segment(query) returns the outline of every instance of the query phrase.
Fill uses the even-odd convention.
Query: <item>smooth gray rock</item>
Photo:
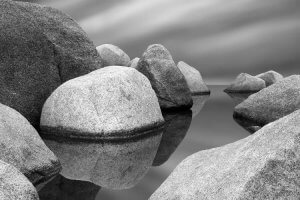
[[[266,124],[276,120],[291,113],[300,108],[300,75],[294,75],[281,80],[257,93],[250,96],[243,102],[235,107],[234,112],[234,118],[240,118],[249,122],[256,126],[263,126]]]
[[[250,74],[244,73],[240,73],[242,74],[239,74],[232,84],[227,87],[224,91],[228,93],[246,93],[257,92],[266,87],[265,81],[257,77],[249,75]]]
[[[150,200],[172,200],[196,200],[200,199],[211,200],[254,200],[277,200],[281,199],[298,200],[300,195],[300,119],[300,110],[299,110],[266,126],[254,134],[236,142],[220,147],[198,152],[190,156],[180,163],[167,179],[150,198]]]
[[[157,151],[162,135],[162,130],[147,133],[147,137],[140,138],[133,140],[121,140],[117,142],[92,143],[82,142],[59,141],[55,139],[45,139],[45,142],[50,149],[57,154],[62,165],[62,169],[61,174],[68,179],[75,180],[87,181],[106,188],[118,190],[132,188],[146,175],[151,166]]]
[[[186,81],[183,75],[178,68],[174,62],[171,55],[167,49],[163,46],[159,44],[153,44],[148,47],[139,61],[136,69],[145,75],[149,79],[152,86],[155,91],[162,109],[190,108],[193,104],[191,94]]]
[[[102,139],[106,140],[133,137],[145,130],[156,128],[162,125],[164,121],[155,93],[149,81],[145,76],[134,69],[129,67],[115,66],[110,66],[95,71],[84,76],[73,79],[65,83],[55,90],[47,100],[42,110],[41,123],[41,130],[42,134],[47,134],[73,138],[91,139],[93,140]]]
[[[103,65],[106,66],[129,66],[130,62],[130,57],[122,50],[118,47],[114,45],[110,44],[104,44],[102,45],[101,45],[96,48],[103,61]]]
[[[272,71],[270,71],[256,75],[256,77],[260,78],[265,81],[266,85],[266,87],[267,87],[279,81],[280,79],[281,81],[284,77],[280,74],[276,72],[271,70]]]
[[[53,176],[59,173],[61,167],[59,162],[55,155],[50,151],[42,140],[37,132],[27,120],[19,113],[13,109],[6,106],[0,103],[0,159],[12,165],[22,172],[33,184],[38,184],[42,182],[47,180]]]
[[[132,60],[131,61],[129,66],[136,69],[139,61],[141,59],[137,57]]]
[[[39,198],[36,190],[30,181],[17,169],[15,167],[0,160],[0,199],[3,200],[38,200]]]
[[[101,59],[96,50],[94,45],[88,38],[86,34],[72,18],[55,9],[31,3],[18,2],[7,0],[0,0],[0,25],[1,29],[0,40],[0,102],[13,108],[20,112],[37,130],[39,127],[39,123],[42,107],[45,101],[54,90],[63,82],[76,77],[90,72],[101,67]]]
[[[179,62],[178,62],[177,66],[185,78],[189,88],[192,94],[209,94],[210,92],[210,91],[207,86],[203,80],[201,75],[199,71],[198,70],[182,61],[181,61]]]

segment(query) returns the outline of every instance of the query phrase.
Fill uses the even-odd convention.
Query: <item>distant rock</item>
[[[246,138],[224,146],[199,152],[190,156],[180,163],[172,173],[166,180],[150,198],[150,200],[164,200],[168,199],[187,200],[205,199],[208,200],[234,200],[249,199],[261,200],[290,199],[297,200],[300,195],[300,179],[299,175],[300,167],[299,159],[300,155],[300,145],[299,141],[300,133],[300,110],[264,127],[256,133]]]
[[[250,93],[257,92],[266,87],[265,81],[257,77],[255,77],[245,73],[240,73],[242,74],[238,75],[234,82],[227,88],[224,91],[228,93]]]
[[[139,61],[141,59],[137,57],[132,60],[131,61],[129,66],[136,69]]]
[[[81,142],[60,141],[56,140],[56,138],[52,139],[45,139],[45,142],[49,148],[57,154],[62,165],[62,170],[61,175],[69,179],[76,180],[87,181],[106,188],[115,190],[128,189],[134,187],[147,173],[151,166],[159,145],[160,139],[161,141],[162,130],[156,130],[148,133],[147,137],[140,138],[132,140],[122,140],[114,142],[94,143]]]
[[[159,166],[166,162],[169,158],[175,151],[186,135],[191,123],[192,119],[192,112],[191,110],[187,110],[187,111],[163,113],[164,118],[166,122],[162,138],[154,160],[152,165],[155,166]]]
[[[84,76],[73,79],[65,83],[55,90],[47,100],[42,110],[41,123],[41,133],[70,138],[76,138],[96,140],[111,140],[115,139],[135,137],[140,133],[163,125],[164,121],[154,90],[151,87],[149,80],[142,74],[133,68],[118,66],[109,66],[90,73]]]
[[[0,0],[0,12],[2,17],[0,21],[1,32],[0,37],[0,75],[0,102],[15,109],[28,119],[33,126],[38,129],[39,125],[40,116],[43,104],[50,94],[63,82],[76,77],[90,72],[101,67],[101,59],[96,50],[92,42],[88,39],[87,35],[73,19],[59,11],[52,8],[30,3],[18,2],[7,0]]]
[[[66,178],[61,175],[59,175],[56,177],[43,188],[39,193],[40,200],[95,200],[97,195],[101,188],[101,187],[89,182],[76,180],[70,180]]]
[[[235,107],[234,112],[234,117],[243,119],[241,120],[246,120],[250,125],[250,121],[254,126],[262,126],[278,119],[291,113],[300,108],[300,75],[294,75],[277,82],[261,91],[250,96],[242,103]]]
[[[265,81],[266,85],[266,87],[267,87],[283,79],[284,77],[280,74],[276,72],[271,70],[272,71],[270,71],[263,73],[260,74],[256,76],[256,77],[260,78]]]
[[[38,184],[50,178],[59,173],[61,167],[59,162],[55,155],[51,152],[42,140],[37,132],[25,118],[19,113],[13,109],[1,104],[0,105],[0,159],[12,165],[22,172],[33,184]]]
[[[3,200],[39,200],[39,198],[36,190],[30,181],[17,169],[15,167],[0,160],[0,199]]]
[[[118,47],[114,45],[110,44],[104,44],[102,45],[101,45],[96,48],[103,61],[103,65],[106,66],[129,66],[130,62],[130,57],[122,50]]]
[[[155,91],[162,109],[190,108],[193,104],[191,94],[186,81],[183,75],[178,68],[174,62],[171,55],[167,49],[163,46],[159,44],[153,44],[155,45],[150,45],[144,53],[142,57],[139,61],[136,69],[145,75],[149,79],[152,86]]]
[[[180,61],[177,65],[177,66],[185,78],[189,88],[192,94],[210,94],[210,91],[203,80],[201,75],[199,71],[198,70],[182,61]]]

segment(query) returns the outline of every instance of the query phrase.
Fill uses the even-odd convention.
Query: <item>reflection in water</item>
[[[39,192],[39,194],[40,200],[95,200],[96,196],[100,190],[102,188],[101,187],[89,182],[84,181],[72,180],[67,179],[64,177],[60,175],[58,175],[51,181],[42,189]]]
[[[119,190],[134,187],[146,174],[151,166],[157,151],[162,135],[162,129],[151,132],[147,138],[141,138],[129,141],[95,143],[91,143],[75,141],[71,142],[59,141],[51,139],[44,140],[47,146],[54,152],[61,162],[62,168],[61,175],[69,179],[76,180],[87,181],[106,188]]]
[[[193,119],[196,115],[198,115],[200,111],[201,111],[205,104],[208,99],[209,99],[210,95],[193,95],[192,97],[193,101],[193,105],[191,109],[192,111],[192,115]]]
[[[231,97],[235,105],[235,106],[241,103],[245,100],[251,95],[255,93],[227,93],[225,92],[227,95]]]
[[[192,112],[191,110],[187,110],[187,111],[163,113],[163,117],[164,117],[166,123],[161,142],[159,146],[158,150],[152,165],[155,166],[159,166],[166,162],[184,138],[190,126],[192,119]]]

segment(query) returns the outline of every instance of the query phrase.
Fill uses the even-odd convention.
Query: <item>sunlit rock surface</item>
[[[257,75],[256,77],[260,78],[265,81],[266,85],[266,87],[267,87],[283,79],[284,77],[280,74],[279,73],[272,70],[270,71],[268,71]]]
[[[103,66],[128,66],[130,63],[130,58],[123,50],[116,46],[111,44],[102,44],[96,48],[103,61]]]
[[[130,63],[130,67],[131,67],[136,69],[139,61],[141,59],[137,57],[133,59],[132,59]]]
[[[229,200],[253,199],[260,200],[288,199],[295,200],[299,198],[300,194],[300,179],[299,175],[300,167],[300,145],[299,141],[300,133],[300,112],[299,110],[287,116],[267,125],[254,134],[236,142],[220,147],[202,151],[192,155],[181,162],[167,179],[150,198],[152,200],[178,199],[179,200],[194,200],[199,199],[214,200],[218,199]]]

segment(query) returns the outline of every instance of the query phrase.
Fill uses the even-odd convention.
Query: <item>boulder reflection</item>
[[[147,173],[151,166],[157,151],[161,138],[163,129],[160,129],[150,132],[147,137],[133,139],[125,141],[105,142],[91,143],[80,141],[67,142],[63,140],[47,139],[44,140],[47,146],[54,152],[61,162],[62,168],[61,175],[68,179],[74,180],[87,181],[99,186],[105,187],[106,188],[120,190],[134,187]]]
[[[192,97],[193,101],[193,105],[191,109],[192,111],[192,115],[193,119],[196,115],[200,114],[199,113],[203,108],[207,100],[209,99],[210,95],[193,95]]]

